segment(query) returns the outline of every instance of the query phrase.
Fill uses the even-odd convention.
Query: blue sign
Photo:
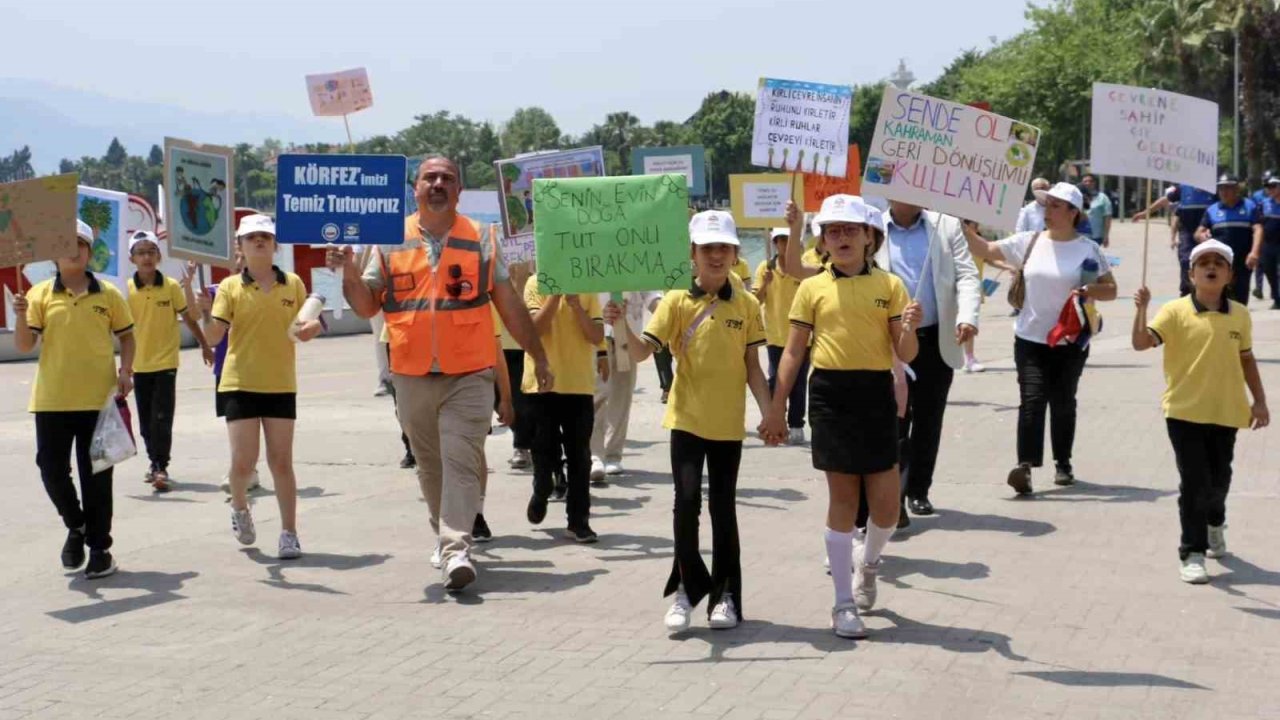
[[[633,148],[631,156],[631,171],[632,175],[681,174],[685,176],[690,197],[704,197],[707,193],[707,183],[705,175],[705,151],[702,145],[682,146]]]
[[[406,157],[396,155],[280,155],[278,161],[276,216],[278,241],[288,244],[359,244],[400,245],[404,239]]]

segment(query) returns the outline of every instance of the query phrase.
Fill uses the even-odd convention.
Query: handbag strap
[[[707,319],[708,319],[717,307],[719,300],[714,300],[696,316],[689,326],[682,334],[681,345],[680,350],[682,351],[687,348],[699,326]]]

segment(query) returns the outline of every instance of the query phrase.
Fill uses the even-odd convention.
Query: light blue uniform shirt
[[[886,241],[889,245],[890,271],[902,280],[908,292],[921,305],[923,318],[917,327],[928,327],[938,324],[938,311],[933,280],[932,263],[927,262],[929,255],[929,236],[922,213],[910,228],[902,228],[889,217]]]

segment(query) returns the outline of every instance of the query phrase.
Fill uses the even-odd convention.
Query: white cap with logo
[[[736,231],[736,225],[731,214],[727,212],[715,210],[710,210],[697,213],[690,219],[689,228],[691,242],[695,245],[726,244],[736,246],[741,246]]]
[[[253,233],[266,233],[275,236],[276,232],[274,220],[269,216],[262,214],[252,214],[241,219],[236,232],[236,237],[240,238]]]
[[[159,249],[159,238],[155,233],[144,230],[139,230],[134,232],[130,238],[128,249],[131,255],[136,245],[145,242],[149,242],[155,244]]]
[[[865,224],[869,222],[866,204],[857,196],[842,194],[830,195],[823,200],[821,207],[813,222],[814,227],[819,229],[823,226],[830,223],[848,223]]]
[[[1217,254],[1223,257],[1229,265],[1233,263],[1234,257],[1234,252],[1229,246],[1215,239],[1210,239],[1196,245],[1190,253],[1190,262],[1193,266],[1198,258],[1206,254],[1213,253]]]
[[[1065,182],[1059,182],[1047,191],[1046,196],[1067,202],[1078,210],[1083,209],[1083,196],[1079,188],[1073,184]]]
[[[781,237],[790,238],[790,229],[786,227],[775,227],[770,230],[770,234],[769,236],[771,240],[775,240]]]
[[[84,221],[77,218],[76,223],[76,228],[77,238],[91,245],[92,245],[95,239],[92,228]]]

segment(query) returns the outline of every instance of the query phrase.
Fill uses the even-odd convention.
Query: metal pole
[[[1240,127],[1241,123],[1240,112],[1240,49],[1239,30],[1237,29],[1233,32],[1234,40],[1234,48],[1233,57],[1234,67],[1233,84],[1234,106],[1233,153],[1232,173],[1239,177],[1240,167]]]

